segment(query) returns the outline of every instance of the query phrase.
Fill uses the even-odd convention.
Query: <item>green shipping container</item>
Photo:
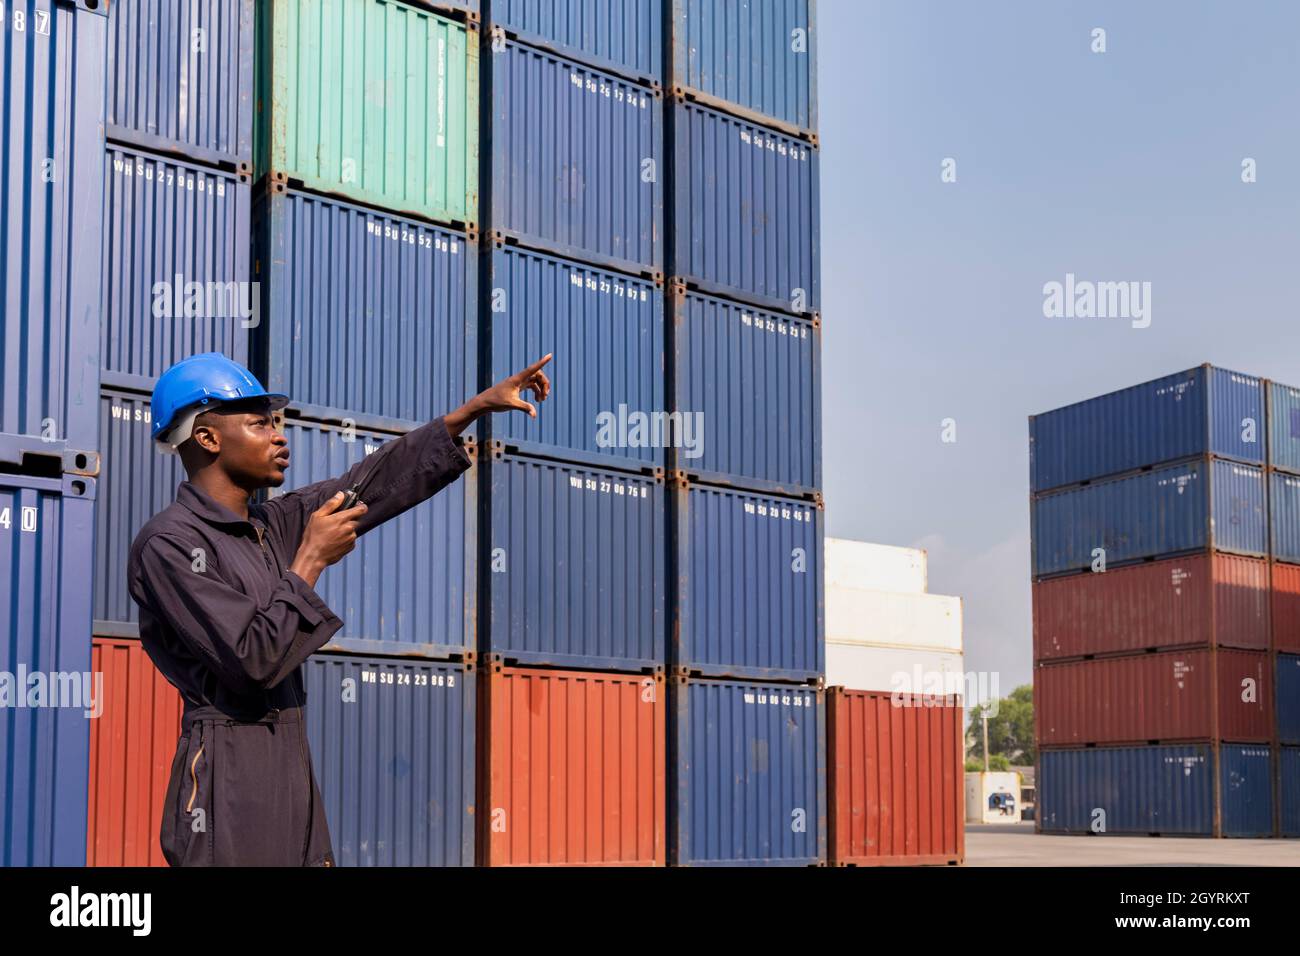
[[[311,189],[442,222],[474,228],[478,212],[478,30],[415,7],[389,0],[267,0],[258,13],[257,89],[258,108],[255,146],[258,178],[268,173]]]

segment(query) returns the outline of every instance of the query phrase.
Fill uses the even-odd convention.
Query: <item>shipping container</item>
[[[306,730],[312,765],[325,807],[334,856],[339,866],[473,866],[475,859],[476,672],[474,664],[413,659],[317,653],[304,664],[306,695]]]
[[[673,347],[671,371],[673,411],[680,413],[691,440],[673,448],[676,466],[694,480],[736,485],[779,494],[801,494],[821,488],[821,320],[806,321],[687,291],[681,283],[674,283],[671,290]]]
[[[1021,773],[1014,771],[977,771],[964,773],[965,786],[964,793],[965,823],[970,824],[1013,824],[1021,822],[1023,809],[1019,799],[1021,794],[1023,779]]]
[[[53,474],[65,469],[94,472],[93,459],[77,465],[77,453],[88,455],[98,449],[100,274],[87,266],[98,258],[103,228],[103,99],[107,5],[93,0],[53,3],[48,0],[13,0],[5,6],[0,61],[5,105],[3,187],[0,191],[0,219],[4,222],[0,301],[3,305],[3,371],[0,375],[0,461]],[[46,459],[22,465],[28,455]]]
[[[51,478],[0,474],[0,605],[8,609],[0,623],[0,673],[12,675],[15,700],[0,709],[0,866],[85,866],[86,841],[90,722],[101,698],[92,676],[90,588],[94,530],[95,478],[72,475]]]
[[[257,116],[254,133],[257,174],[396,211],[472,228],[478,219],[478,29],[393,0],[357,0],[344,4],[270,0],[259,11],[257,62]]]
[[[818,120],[815,0],[671,0],[671,38],[672,76],[676,91],[766,124],[807,135],[816,132]]]
[[[1282,837],[1300,837],[1300,747],[1283,746],[1279,750],[1280,829]]]
[[[963,653],[922,648],[886,647],[857,643],[843,643],[828,639],[825,646],[826,664],[826,682],[856,690],[962,696],[968,706],[998,698],[996,684],[990,688],[986,678],[981,686],[979,674],[972,672],[969,682],[965,673]]]
[[[1273,562],[1271,569],[1271,622],[1273,649],[1279,652],[1300,653],[1300,566]]]
[[[182,4],[169,0],[112,0],[109,4],[105,118],[108,137],[157,151],[175,153],[203,162],[226,165],[251,176],[252,158],[254,39],[254,0],[203,0]]]
[[[406,429],[457,409],[477,391],[477,251],[464,234],[275,184],[257,198],[254,214],[256,272],[261,285],[263,321],[253,335],[254,369],[270,390],[289,394],[294,408],[311,417],[348,417],[370,426]]]
[[[1277,735],[1279,740],[1288,744],[1300,744],[1300,655],[1278,654],[1276,658],[1277,676]]]
[[[1300,472],[1300,389],[1270,381],[1267,385],[1268,393],[1268,460],[1271,467],[1295,473]]]
[[[697,680],[679,676],[672,679],[670,704],[669,801],[670,864],[682,866],[825,865],[827,832],[825,718],[824,690],[808,687],[735,681]]]
[[[1185,835],[1256,837],[1272,835],[1271,760],[1267,746],[1220,745],[1216,780],[1216,748],[1206,744],[1167,746],[1076,749],[1040,752],[1036,778],[1036,826],[1041,832]]]
[[[1040,665],[1034,669],[1034,711],[1037,745],[1059,747],[1089,744],[1148,743],[1206,739],[1269,743],[1273,735],[1273,683],[1267,651],[1194,649]]]
[[[493,866],[562,865],[661,866],[665,864],[666,798],[666,693],[664,674],[634,675],[504,667],[496,662],[483,671],[480,699],[483,712],[480,736],[484,750],[479,813],[484,864]]]
[[[816,146],[678,98],[674,105],[674,203],[669,271],[693,289],[799,315],[820,311],[820,153]]]
[[[825,597],[826,640],[847,644],[862,644],[920,648],[960,653],[962,649],[962,598],[932,594],[899,593],[847,587],[827,587]]]
[[[661,92],[529,46],[506,40],[493,43],[490,128],[492,225],[498,237],[603,266],[656,277],[663,272],[663,104]]]
[[[690,483],[678,476],[672,490],[676,597],[670,664],[693,675],[802,682],[823,677],[825,670],[823,559],[824,520],[820,501],[797,500]]]
[[[135,150],[113,146],[104,155],[105,220],[102,240],[103,316],[100,351],[105,384],[151,390],[154,380],[173,364],[196,353],[216,351],[247,365],[250,328],[259,322],[257,294],[250,282],[249,245],[251,188],[246,177]]]
[[[1033,586],[1034,658],[1038,661],[1186,646],[1219,646],[1261,650],[1269,648],[1269,565],[1263,560],[1223,554],[1197,554],[1095,573],[1088,572],[1037,582]]]
[[[145,522],[174,502],[177,488],[187,478],[179,456],[163,453],[151,438],[150,395],[106,388],[102,393],[100,434],[103,442],[98,493],[101,506],[97,508],[93,614],[97,634],[119,634],[132,631],[108,623],[138,622],[138,608],[128,592],[128,563],[130,546]]]
[[[1029,417],[1031,486],[1033,493],[1195,456],[1211,455],[1254,464],[1263,464],[1265,398],[1262,379],[1205,365]]]
[[[927,568],[927,554],[925,550],[892,546],[827,536],[825,540],[825,572],[827,589],[842,587],[915,594],[925,593],[928,589]]]
[[[666,552],[664,479],[661,472],[637,473],[507,453],[498,441],[491,443],[484,462],[487,494],[481,576],[485,607],[480,650],[503,663],[622,670],[663,670],[665,655]]]
[[[960,864],[964,858],[963,792],[964,739],[962,706],[959,698],[909,695],[893,699],[889,693],[864,692],[836,686],[826,690],[829,850],[832,865],[895,865]]]
[[[361,536],[352,553],[323,572],[315,588],[324,601],[344,624],[324,649],[374,654],[462,657],[475,649],[477,514],[477,477],[473,466],[434,497]],[[287,416],[282,425],[292,456],[283,491],[339,476],[398,435]],[[472,443],[464,448],[473,461],[476,456]]]
[[[1280,472],[1272,472],[1270,476],[1269,499],[1269,511],[1271,519],[1271,547],[1273,557],[1280,562],[1300,564],[1300,477]]]
[[[87,866],[166,866],[161,846],[161,824],[171,767],[181,734],[182,698],[176,689],[159,672],[138,640],[98,637],[94,639],[92,671],[103,675],[103,704],[101,717],[91,721],[88,813]]]
[[[1218,459],[1200,459],[1037,497],[1031,502],[1035,575],[1046,575],[1094,567],[1101,557],[1107,569],[1140,560],[1210,549],[1259,557],[1268,555],[1263,469]]]
[[[565,56],[649,85],[661,84],[663,72],[662,38],[663,22],[660,0],[492,0],[490,27],[533,46],[546,48]]]
[[[545,371],[558,385],[534,418],[518,414],[493,416],[486,426],[489,435],[520,451],[598,464],[664,467],[664,446],[678,435],[678,426],[666,413],[664,385],[665,339],[662,289],[655,283],[497,242],[488,258],[491,270],[487,283],[491,314],[484,319],[490,326],[490,383],[503,380],[550,352],[555,356]]]

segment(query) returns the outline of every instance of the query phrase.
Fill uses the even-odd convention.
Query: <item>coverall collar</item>
[[[212,524],[238,525],[253,528],[263,527],[252,515],[251,510],[253,506],[250,500],[250,514],[248,519],[242,518],[228,508],[222,505],[196,485],[187,480],[181,483],[177,492],[176,501],[200,518]]]

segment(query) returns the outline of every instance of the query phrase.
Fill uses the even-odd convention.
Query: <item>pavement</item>
[[[1035,833],[1033,822],[1015,824],[989,825],[967,824],[965,866],[1300,866],[1300,839],[1227,839],[1101,835],[1066,836]]]

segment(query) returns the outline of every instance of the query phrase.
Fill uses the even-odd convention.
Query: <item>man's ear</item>
[[[198,447],[204,451],[214,455],[218,454],[220,450],[220,432],[209,422],[200,423],[196,420],[190,437]]]

